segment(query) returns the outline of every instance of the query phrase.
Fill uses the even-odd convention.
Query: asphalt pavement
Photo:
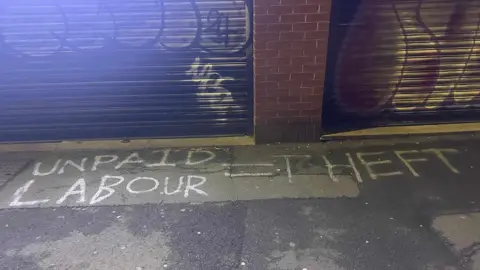
[[[480,137],[473,135],[452,135],[448,136],[298,144],[226,147],[80,151],[14,152],[0,154],[0,269],[130,269],[134,270],[161,269],[203,269],[207,270],[246,269],[312,270],[333,269],[480,269],[480,180]]]

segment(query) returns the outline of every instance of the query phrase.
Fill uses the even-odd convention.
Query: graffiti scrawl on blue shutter
[[[37,130],[43,134],[39,139],[49,139],[50,134],[58,134],[63,138],[138,136],[183,136],[249,134],[252,126],[251,37],[251,2],[240,0],[134,0],[90,1],[58,0],[7,0],[0,3],[0,111],[3,115],[0,119],[7,135],[0,140],[10,140],[11,134],[18,134],[25,130]],[[96,130],[82,135],[77,134],[89,128]]]

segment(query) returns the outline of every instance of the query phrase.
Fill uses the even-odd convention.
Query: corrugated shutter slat
[[[110,1],[90,0],[81,1],[69,0],[4,0],[0,5],[0,141],[50,140],[135,137],[178,137],[240,135],[250,134],[252,130],[252,114],[251,41],[249,9],[245,1],[133,0],[114,0]]]

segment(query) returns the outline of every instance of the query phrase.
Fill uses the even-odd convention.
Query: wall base
[[[320,123],[290,123],[286,124],[273,124],[259,125],[255,126],[255,144],[276,143],[282,143],[305,142],[319,142],[322,134],[321,125]]]

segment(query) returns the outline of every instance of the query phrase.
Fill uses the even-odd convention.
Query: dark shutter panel
[[[0,5],[0,141],[47,140],[135,137],[179,137],[241,135],[250,134],[252,125],[251,48],[249,5],[242,1],[207,0],[114,0],[110,1],[92,0],[3,0]]]
[[[324,120],[331,125],[380,125],[445,122],[479,120],[480,114],[480,1],[474,0],[357,0],[353,1],[342,0],[333,2],[328,62]]]

